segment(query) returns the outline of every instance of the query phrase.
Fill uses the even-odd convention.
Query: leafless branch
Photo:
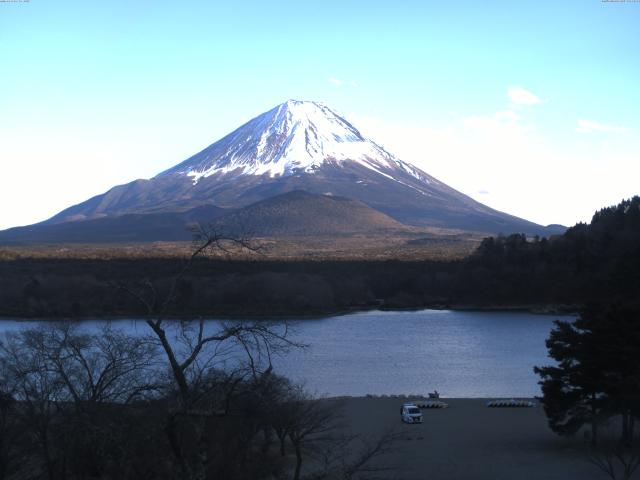
[[[587,456],[588,461],[606,475],[613,480],[630,480],[636,471],[640,466],[640,446],[637,441],[630,445],[626,445],[621,440],[617,439],[609,426],[605,434],[601,434],[599,445],[590,447]]]

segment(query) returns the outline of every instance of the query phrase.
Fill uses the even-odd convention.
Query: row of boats
[[[490,408],[507,408],[511,407],[518,408],[530,408],[536,406],[535,402],[528,400],[504,399],[492,400],[487,402],[486,406]],[[431,400],[424,402],[411,402],[417,407],[421,409],[437,409],[448,408],[448,404],[439,400]]]
[[[527,400],[520,400],[510,399],[508,400],[493,400],[486,403],[487,407],[495,408],[498,407],[522,407],[526,408],[535,407],[535,403],[531,401]]]

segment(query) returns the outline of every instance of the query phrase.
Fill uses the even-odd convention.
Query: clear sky
[[[148,178],[192,155],[255,116],[290,98],[325,102],[397,156],[414,163],[446,183],[495,208],[544,224],[588,221],[595,210],[640,192],[640,2],[587,0],[573,1],[319,1],[129,1],[1,0],[0,13],[0,228],[33,223],[112,187],[139,178]]]

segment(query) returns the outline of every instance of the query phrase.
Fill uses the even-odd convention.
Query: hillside
[[[361,202],[342,197],[313,194],[298,190],[272,197],[255,203],[218,219],[215,225],[227,232],[240,234],[245,233],[261,237],[298,236],[323,236],[344,235],[360,233],[379,233],[387,231],[408,232],[412,230],[388,216],[369,207]]]
[[[89,220],[58,223],[42,223],[24,227],[17,227],[0,232],[0,245],[18,245],[68,243],[112,243],[135,242],[168,241],[187,241],[193,238],[190,228],[195,223],[208,223],[225,214],[227,210],[210,205],[197,207],[183,212],[175,212],[140,214],[127,214],[93,219]]]

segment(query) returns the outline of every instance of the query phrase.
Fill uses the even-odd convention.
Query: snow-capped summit
[[[427,179],[414,168],[401,161],[372,141],[366,138],[347,120],[323,103],[310,101],[289,100],[250,121],[208,148],[160,175],[179,174],[189,176],[195,184],[202,178],[217,174],[285,176],[301,172],[314,173],[325,163],[356,162],[378,173],[383,169],[401,169],[417,178]]]

